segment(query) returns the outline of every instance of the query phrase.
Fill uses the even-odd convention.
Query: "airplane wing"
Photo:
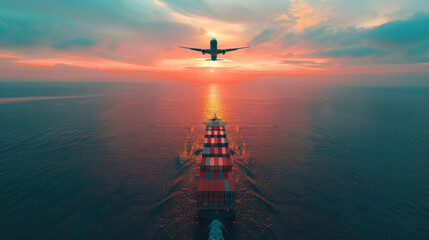
[[[192,48],[188,47],[178,46],[178,47],[191,50],[196,51],[202,52],[203,50],[207,52],[210,52],[210,49],[206,49],[196,48]]]
[[[225,50],[225,52],[235,51],[241,49],[249,48],[251,46],[247,46],[245,47],[234,48],[222,49],[218,49],[218,53],[222,53],[223,50]]]

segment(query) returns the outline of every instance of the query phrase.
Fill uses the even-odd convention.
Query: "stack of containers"
[[[218,216],[220,211],[233,212],[235,205],[235,201],[236,195],[235,190],[235,186],[232,174],[232,164],[228,142],[226,135],[225,128],[226,123],[215,117],[207,123],[202,123],[206,125],[204,145],[200,167],[200,176],[198,184],[197,201],[197,206],[200,213],[205,212],[201,215],[207,216],[207,212],[215,212]]]

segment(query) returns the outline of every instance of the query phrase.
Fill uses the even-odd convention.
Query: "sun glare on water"
[[[217,117],[221,118],[225,117],[223,109],[224,109],[223,104],[221,100],[220,93],[216,84],[210,84],[208,90],[207,97],[205,102],[204,119],[213,118],[216,113]]]

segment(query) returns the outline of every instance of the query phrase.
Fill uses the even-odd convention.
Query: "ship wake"
[[[225,227],[222,222],[216,219],[215,218],[208,226],[209,233],[208,238],[208,240],[224,240],[223,233],[223,231]]]

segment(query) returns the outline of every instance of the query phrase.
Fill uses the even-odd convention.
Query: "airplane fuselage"
[[[211,59],[212,61],[216,61],[218,52],[217,47],[217,40],[214,38],[212,38],[210,42],[210,49]]]

